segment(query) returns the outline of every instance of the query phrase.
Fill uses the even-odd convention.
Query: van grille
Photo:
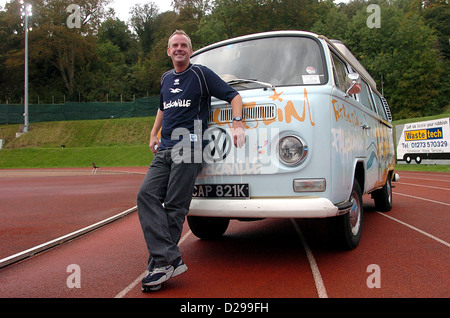
[[[272,120],[276,118],[276,106],[272,104],[258,105],[255,104],[251,105],[247,105],[243,107],[243,120],[247,122],[258,121],[265,120],[263,121],[268,121]],[[214,123],[228,123],[232,121],[232,111],[231,107],[227,104],[227,108],[211,108],[208,121],[210,124]]]

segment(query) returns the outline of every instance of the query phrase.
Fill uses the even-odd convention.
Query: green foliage
[[[136,166],[146,166],[153,160],[153,155],[148,147],[149,135],[154,121],[154,117],[134,118],[99,120],[40,123],[32,124],[30,132],[16,139],[15,134],[19,129],[19,125],[0,125],[0,138],[6,140],[6,147],[0,150],[0,169],[17,168],[89,167],[94,162],[101,167]],[[412,165],[397,165],[396,170],[413,170],[450,172],[450,165]],[[430,120],[434,117],[408,119],[407,122]],[[436,116],[438,119],[450,114],[450,108],[446,113]],[[395,121],[394,125],[406,123],[404,121]]]
[[[81,167],[91,167],[93,161],[100,167],[141,166],[148,166],[153,158],[153,155],[147,146],[117,146],[115,147],[94,147],[72,148],[33,148],[11,149],[4,149],[0,150],[0,169],[35,168]]]
[[[316,22],[312,29],[316,32],[342,40],[365,67],[377,82],[378,89],[383,91],[390,104],[394,119],[423,116],[440,113],[449,105],[448,98],[448,74],[449,60],[442,57],[442,51],[437,47],[438,41],[435,29],[424,19],[423,14],[427,9],[423,9],[418,1],[403,0],[394,2],[378,1],[370,1],[379,5],[381,10],[381,28],[368,28],[367,20],[371,12],[367,12],[368,3],[360,1],[352,1],[349,5],[330,9],[324,19]],[[448,11],[448,5],[442,6]]]
[[[82,28],[69,29],[66,24],[68,14],[65,8],[74,1],[67,0],[57,1],[33,0],[34,12],[32,20],[33,30],[29,35],[30,47],[30,103],[47,103],[67,101],[120,101],[129,101],[136,97],[158,94],[160,76],[173,66],[166,53],[167,37],[176,29],[184,29],[192,38],[194,49],[225,39],[257,32],[292,29],[310,31],[343,41],[372,75],[390,103],[393,114],[396,119],[440,113],[449,106],[450,86],[450,44],[450,12],[447,0],[354,0],[346,4],[337,4],[331,0],[173,0],[174,11],[161,12],[155,3],[138,4],[130,8],[132,18],[125,22],[118,19],[113,11],[105,12],[109,0],[80,0],[76,3],[82,7]],[[23,80],[24,30],[20,25],[19,0],[11,0],[0,13],[0,103],[19,103],[23,95]],[[381,10],[381,28],[369,28],[367,24],[369,4],[377,4]]]
[[[48,122],[32,124],[30,132],[15,139],[15,134],[19,129],[19,125],[0,125],[0,138],[6,140],[6,146],[0,150],[0,169],[13,168],[39,168],[62,167],[88,167],[94,162],[100,166],[146,166],[151,162],[153,155],[148,146],[150,131],[154,121],[154,117],[140,117],[140,118],[55,122]]]
[[[68,148],[77,147],[96,147],[119,146],[125,145],[130,146],[143,145],[148,144],[151,129],[154,121],[154,117],[140,117],[136,118],[129,118],[98,120],[90,120],[46,122],[32,124],[28,133],[23,135],[19,138],[15,138],[15,132],[19,131],[19,125],[0,125],[0,139],[4,139],[6,143],[5,149],[28,148],[40,147],[47,148],[58,148],[63,145]]]

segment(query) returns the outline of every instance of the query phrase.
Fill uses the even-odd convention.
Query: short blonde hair
[[[178,35],[183,35],[187,38],[188,42],[189,48],[192,49],[192,45],[191,40],[187,33],[185,31],[181,30],[177,30],[173,32],[169,38],[168,43],[168,47],[170,47],[170,41],[173,36]]]

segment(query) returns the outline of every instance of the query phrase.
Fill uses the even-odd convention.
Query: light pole
[[[28,17],[32,17],[32,5],[24,2],[23,0],[20,0],[21,5],[21,15],[24,19],[25,31],[25,68],[24,83],[25,81],[24,88],[24,127],[23,131],[24,133],[28,132],[29,125],[28,112]]]

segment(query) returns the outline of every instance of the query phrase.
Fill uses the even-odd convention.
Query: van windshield
[[[323,54],[317,42],[311,38],[303,37],[270,37],[229,44],[206,51],[192,57],[192,63],[201,64],[208,67],[237,89],[264,87],[270,86],[303,85],[316,85],[325,84],[327,80],[323,59]]]

